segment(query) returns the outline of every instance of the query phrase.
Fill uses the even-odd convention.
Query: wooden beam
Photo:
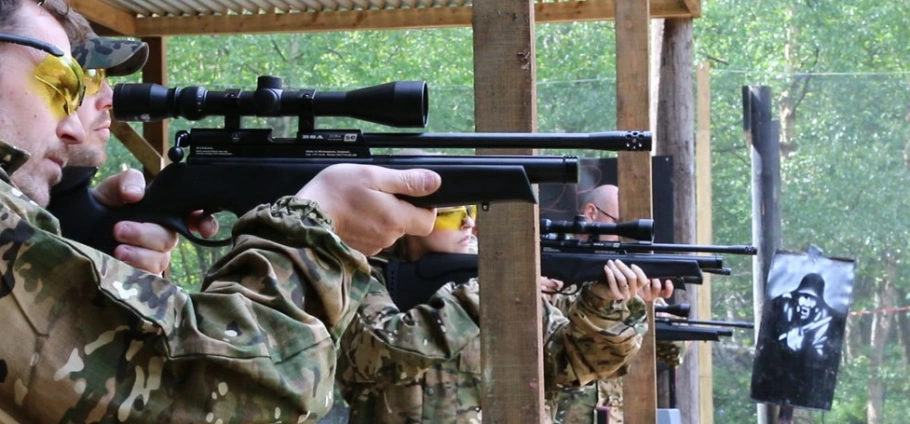
[[[142,79],[143,83],[151,83],[168,86],[167,69],[167,55],[166,38],[154,37],[152,38],[144,38],[141,40],[149,44],[149,57],[142,71]],[[145,123],[143,129],[143,135],[152,149],[159,153],[160,155],[165,156],[170,145],[169,138],[169,128],[167,119],[162,121]],[[146,169],[147,174],[157,173],[157,170],[150,169]]]
[[[69,5],[83,15],[89,21],[97,24],[117,33],[127,35],[132,35],[136,33],[136,23],[137,19],[132,13],[99,0],[69,0]]]
[[[539,264],[539,211],[537,205],[517,203],[493,204],[488,212],[481,212],[478,220],[479,230],[480,317],[483,422],[506,424],[544,423],[542,312],[541,296],[538,284]],[[475,123],[477,132],[535,132],[537,127],[536,70],[534,24],[534,10],[531,0],[483,0],[473,8]],[[536,153],[531,149],[477,149],[477,154],[495,154],[526,155]]]
[[[649,129],[649,99],[650,95],[649,50],[649,0],[617,0],[615,16],[617,80],[617,126],[619,130],[640,130]],[[655,341],[654,336],[654,307],[649,303],[648,314],[649,331],[643,336],[641,349],[631,362],[628,375],[623,379],[623,414],[625,424],[654,424],[657,418]],[[618,183],[620,194],[620,214],[624,220],[652,218],[652,169],[650,152],[619,152],[618,157]]]
[[[163,156],[155,149],[137,132],[127,123],[119,121],[113,121],[111,125],[111,131],[117,138],[137,159],[149,175],[154,176],[158,174],[165,164]]]
[[[685,5],[689,13],[689,17],[694,18],[692,19],[701,17],[701,0],[684,0]]]
[[[696,155],[696,191],[697,229],[696,244],[713,244],[712,177],[711,169],[710,92],[710,66],[708,62],[703,62],[697,68],[697,125],[695,151]],[[699,389],[699,424],[713,424],[713,386],[712,343],[701,343],[697,352]],[[697,318],[712,320],[711,274],[705,273],[703,283],[699,288],[699,295],[697,301]]]
[[[134,19],[135,30],[124,34],[142,37],[177,35],[207,35],[249,33],[325,32],[334,31],[437,28],[471,26],[472,6],[460,7],[446,7],[330,12],[306,12],[281,14],[267,13],[252,15],[218,15],[142,18]],[[546,23],[612,20],[615,16],[615,0],[576,0],[551,3],[538,3],[534,5],[536,23]],[[650,5],[650,16],[655,18],[676,17],[690,17],[689,7],[680,0],[651,0]],[[698,4],[701,0],[686,0]],[[84,2],[96,3],[91,0],[79,0]]]

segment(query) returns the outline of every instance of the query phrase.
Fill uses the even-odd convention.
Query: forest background
[[[907,205],[910,176],[910,31],[910,1],[828,0],[703,0],[703,16],[694,21],[695,63],[710,63],[714,243],[721,244],[751,244],[751,152],[742,133],[742,85],[767,85],[773,89],[775,117],[781,121],[781,206],[783,249],[803,251],[810,242],[824,249],[827,255],[855,258],[858,264],[833,409],[803,414],[804,423],[903,423],[910,408],[910,314],[910,292]],[[254,87],[258,75],[281,76],[287,89],[314,88],[321,91],[343,91],[398,80],[427,80],[430,90],[429,132],[473,132],[473,41],[470,27],[444,29],[221,36],[172,37],[168,39],[169,87],[201,86],[211,90]],[[541,24],[536,27],[539,132],[591,132],[615,129],[615,34],[612,22]],[[754,342],[752,331],[738,329],[733,337],[714,344],[714,416],[717,423],[755,423],[756,408],[749,398]],[[751,258],[730,256],[725,259],[735,275],[712,279],[713,319],[753,321]],[[219,255],[219,249],[200,248],[183,240],[173,254],[171,278],[188,289],[198,288],[202,274]],[[108,145],[111,158],[100,176],[140,165],[117,141]],[[389,132],[395,129],[347,119],[318,118],[318,128],[358,128],[372,132]],[[244,122],[250,126],[270,125],[277,135],[289,136],[297,121],[291,118]],[[171,120],[170,131],[222,125],[220,119],[208,118],[201,121]],[[544,150],[540,154],[570,154],[585,157],[601,156],[598,151]]]

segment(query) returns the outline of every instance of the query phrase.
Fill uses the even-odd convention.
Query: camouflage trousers
[[[546,405],[546,422],[556,424],[595,424],[596,411],[597,407],[609,407],[609,424],[623,424],[622,401],[622,378],[616,378],[607,380],[600,380],[581,387],[560,387],[555,396],[549,396]]]

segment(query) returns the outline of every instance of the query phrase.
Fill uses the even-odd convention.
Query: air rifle
[[[670,318],[663,316],[655,316],[655,323],[656,330],[655,339],[662,341],[719,341],[721,337],[732,337],[732,328],[754,328],[754,323],[744,322],[701,320],[692,320],[687,318],[690,311],[690,305],[685,303],[672,305],[664,306],[655,305],[655,312],[674,315],[685,319]]]
[[[686,254],[691,253],[717,253],[755,255],[758,250],[753,246],[729,246],[653,243],[653,220],[647,219],[611,224],[607,223],[585,222],[583,215],[577,215],[573,221],[552,221],[544,218],[540,223],[541,269],[542,275],[563,281],[566,287],[585,282],[603,280],[603,264],[608,260],[621,260],[628,265],[637,264],[650,278],[669,279],[686,284],[702,284],[704,272],[721,275],[729,275],[731,271],[723,266],[723,258],[719,256]],[[601,235],[612,235],[638,240],[635,242],[599,241]],[[551,258],[549,266],[544,266],[545,258]],[[575,238],[584,234],[588,239]]]
[[[605,282],[603,267],[608,260],[620,260],[629,265],[636,264],[650,278],[669,279],[684,283],[701,284],[703,276],[702,272],[729,273],[723,266],[723,258],[716,256],[694,255],[668,253],[664,254],[645,253],[653,248],[657,250],[686,252],[711,251],[753,255],[756,249],[752,246],[712,246],[665,244],[645,242],[629,243],[570,240],[566,234],[614,235],[641,240],[653,240],[653,220],[645,219],[614,224],[584,222],[583,217],[578,217],[573,221],[553,221],[545,218],[540,221],[541,242],[540,275],[561,280],[564,284],[562,292],[571,292],[572,288],[588,282]],[[474,254],[440,253],[429,253],[416,262],[405,262],[392,259],[385,265],[385,276],[387,288],[400,309],[405,310],[426,302],[433,293],[448,282],[461,283],[478,276],[478,257]]]
[[[400,81],[344,92],[318,92],[312,89],[284,90],[278,77],[260,76],[255,90],[211,91],[201,87],[168,88],[155,84],[117,84],[113,91],[113,117],[119,120],[147,122],[179,117],[195,121],[210,116],[224,116],[224,128],[181,130],[168,154],[171,161],[148,187],[141,203],[110,209],[96,202],[88,187],[95,169],[64,169],[64,182],[54,188],[48,209],[60,220],[63,235],[110,253],[116,244],[112,234],[114,223],[125,220],[155,223],[170,228],[197,244],[205,246],[229,245],[230,240],[205,240],[191,233],[183,219],[199,209],[208,213],[229,212],[239,216],[257,206],[294,193],[326,167],[340,163],[371,164],[395,169],[426,168],[442,175],[441,189],[426,197],[404,199],[417,206],[431,207],[513,201],[537,203],[532,183],[576,183],[579,178],[577,157],[549,156],[398,156],[371,154],[370,148],[553,148],[622,151],[650,150],[651,133],[640,131],[615,131],[585,134],[547,133],[364,133],[356,129],[328,130],[315,128],[316,116],[348,117],[395,127],[423,127],[427,124],[428,88],[424,81]],[[271,128],[241,128],[241,117],[298,117],[298,131],[294,138],[273,138]]]

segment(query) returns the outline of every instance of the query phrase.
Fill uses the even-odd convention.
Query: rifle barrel
[[[647,131],[607,131],[591,133],[403,133],[364,133],[363,138],[370,147],[397,148],[427,147],[438,148],[482,148],[486,147],[505,148],[545,148],[580,149],[610,151],[639,151],[651,149],[652,135]]]
[[[673,324],[707,325],[713,326],[730,327],[741,328],[754,329],[754,323],[749,322],[731,321],[696,320],[686,319],[658,318],[657,317],[656,322],[663,322]]]
[[[594,242],[594,246],[599,249],[618,251],[639,252],[687,252],[710,253],[723,253],[728,254],[751,255],[757,254],[757,247],[750,245],[705,245],[683,244],[649,243]]]

